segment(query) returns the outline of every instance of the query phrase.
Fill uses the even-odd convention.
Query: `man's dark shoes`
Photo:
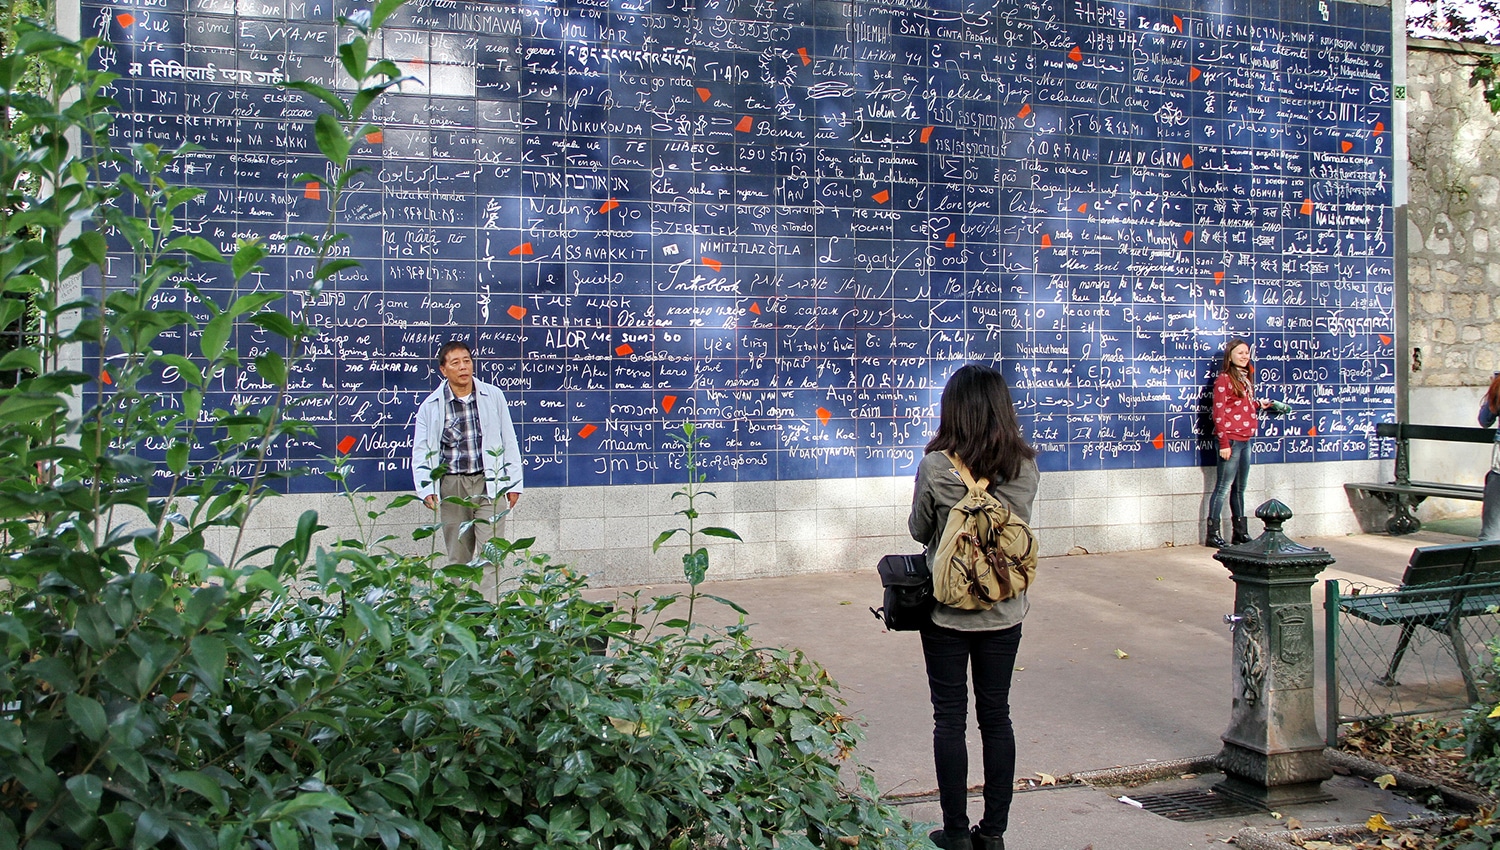
[[[974,844],[969,833],[965,832],[951,835],[945,830],[941,829],[929,832],[929,840],[936,846],[945,850],[973,850]]]
[[[984,834],[976,827],[973,832],[971,838],[972,846],[977,850],[1005,850],[1005,844],[1003,836],[995,836]]]

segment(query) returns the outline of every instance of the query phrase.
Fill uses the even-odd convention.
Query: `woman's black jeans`
[[[993,836],[1005,833],[1012,798],[1016,753],[1014,732],[1010,717],[1008,696],[1021,636],[1021,625],[997,631],[965,632],[929,625],[921,633],[934,713],[934,756],[944,831],[961,835],[970,829],[967,812],[968,752],[966,743],[969,672],[972,668],[978,723],[982,742],[984,785],[984,811],[979,831]]]

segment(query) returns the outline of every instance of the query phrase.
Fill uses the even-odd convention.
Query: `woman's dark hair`
[[[1500,372],[1497,372],[1493,377],[1485,396],[1486,403],[1491,411],[1500,413]]]
[[[938,430],[926,446],[925,452],[952,451],[963,460],[976,478],[988,478],[992,483],[1012,480],[1020,474],[1022,461],[1036,457],[1036,451],[1025,441],[1006,380],[998,370],[981,364],[968,364],[957,370],[949,379],[942,393]]]
[[[1225,346],[1222,358],[1220,371],[1230,377],[1233,390],[1237,396],[1246,397],[1249,393],[1249,367],[1241,368],[1232,362],[1232,354],[1241,345],[1249,347],[1250,343],[1246,339],[1239,337],[1231,337]]]

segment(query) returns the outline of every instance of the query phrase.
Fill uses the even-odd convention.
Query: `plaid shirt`
[[[448,470],[448,474],[481,474],[484,470],[481,444],[481,429],[475,392],[471,391],[467,397],[459,398],[454,396],[450,387],[445,384],[444,389],[447,406],[441,440],[441,462]]]

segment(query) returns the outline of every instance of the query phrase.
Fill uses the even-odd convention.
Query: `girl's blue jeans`
[[[1223,505],[1227,494],[1230,504],[1232,518],[1245,518],[1244,496],[1250,465],[1251,441],[1230,441],[1231,455],[1229,459],[1219,458],[1217,465],[1217,479],[1209,504],[1208,521],[1211,527],[1217,528],[1221,522]]]

